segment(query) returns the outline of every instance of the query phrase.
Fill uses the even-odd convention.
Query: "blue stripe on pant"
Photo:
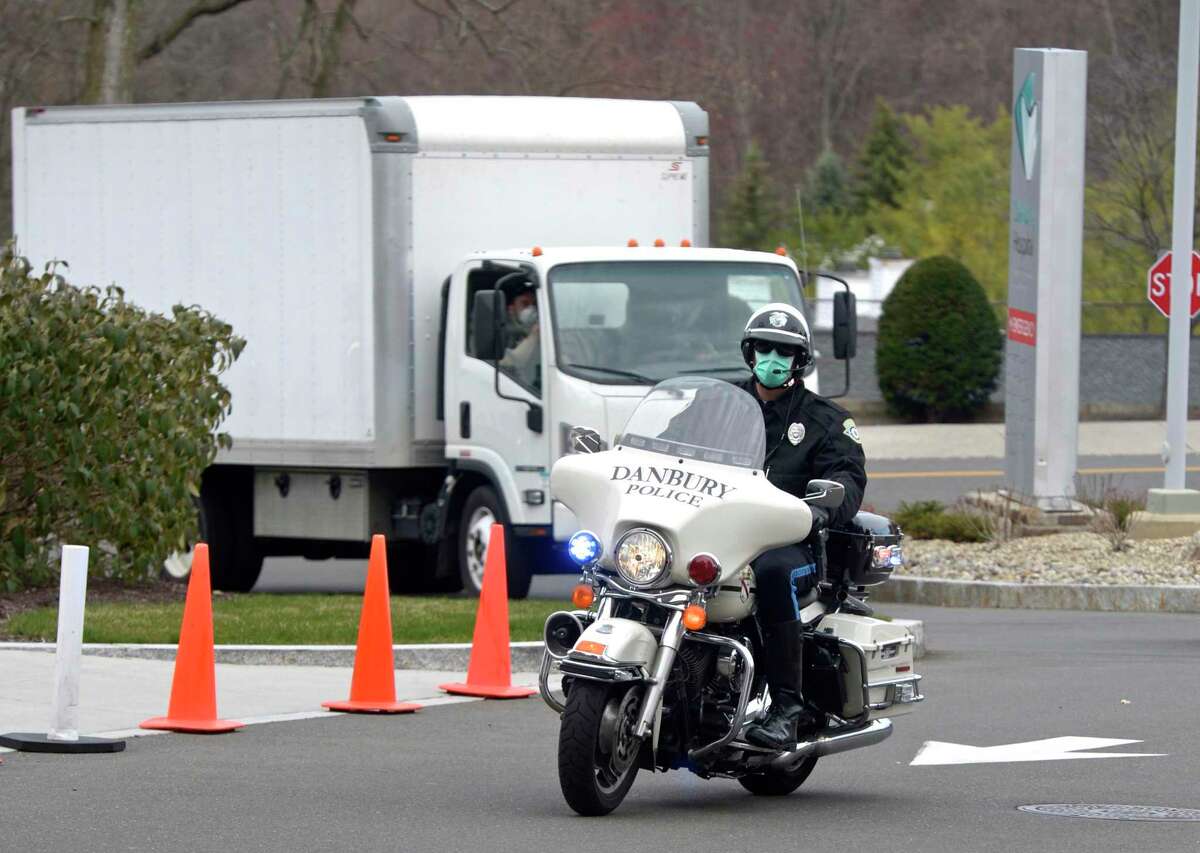
[[[818,580],[813,552],[807,544],[795,544],[767,551],[752,563],[756,583],[757,613],[760,624],[769,625],[798,620],[800,615],[799,600],[811,591]]]

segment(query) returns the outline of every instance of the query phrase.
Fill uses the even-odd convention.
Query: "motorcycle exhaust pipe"
[[[873,745],[881,742],[892,734],[893,726],[889,719],[876,719],[863,728],[852,732],[824,737],[818,737],[809,741],[798,743],[795,749],[783,753],[771,761],[771,768],[786,772],[792,770],[802,761],[811,756],[821,757]]]
[[[584,625],[581,619],[574,613],[566,611],[556,611],[547,618],[544,628],[544,640],[546,652],[553,658],[557,660],[563,660],[584,631]]]

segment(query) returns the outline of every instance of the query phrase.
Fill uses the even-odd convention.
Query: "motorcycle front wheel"
[[[752,794],[760,796],[784,796],[793,792],[804,783],[814,768],[818,758],[814,756],[805,760],[794,770],[785,772],[773,770],[741,776],[738,780],[741,785]]]
[[[637,759],[642,743],[634,734],[644,691],[640,685],[616,686],[576,680],[569,693],[561,720],[558,756],[560,785],[565,799],[572,809],[584,816],[600,816],[610,813],[621,803],[632,785],[639,769]]]

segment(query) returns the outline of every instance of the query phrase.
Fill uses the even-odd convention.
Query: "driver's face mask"
[[[538,314],[536,305],[528,305],[520,310],[516,316],[518,322],[524,329],[529,329],[537,322]]]
[[[759,383],[770,389],[778,388],[784,385],[790,378],[794,356],[788,357],[781,356],[774,349],[767,353],[756,353],[754,373]]]

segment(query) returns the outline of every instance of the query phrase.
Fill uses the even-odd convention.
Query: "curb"
[[[948,607],[1083,610],[1119,612],[1200,613],[1200,586],[1124,586],[1089,584],[1027,584],[1007,582],[948,580],[915,576],[892,577],[890,582],[872,591],[871,601]]]
[[[292,646],[216,645],[215,662],[225,664],[353,667],[356,646]],[[394,666],[396,670],[467,671],[472,644],[414,644],[393,646]],[[101,644],[85,643],[82,650],[85,655],[138,659],[174,661],[177,648],[174,644]],[[544,646],[540,640],[510,643],[512,672],[536,672],[540,668]],[[892,623],[906,626],[916,637],[915,659],[925,655],[925,632],[923,623],[918,620],[893,619]],[[0,650],[54,652],[55,643],[23,642],[0,642]]]
[[[214,649],[216,662],[225,664],[353,667],[356,647],[351,645],[289,646],[254,645],[216,645]],[[457,644],[417,644],[393,646],[394,667],[401,670],[465,671],[468,665],[471,643]],[[177,648],[175,644],[97,644],[85,643],[82,650],[85,655],[139,659],[174,661]],[[511,642],[512,671],[517,672],[538,671],[544,647],[542,641]],[[6,650],[54,652],[55,643],[17,642],[2,642],[0,652]]]

